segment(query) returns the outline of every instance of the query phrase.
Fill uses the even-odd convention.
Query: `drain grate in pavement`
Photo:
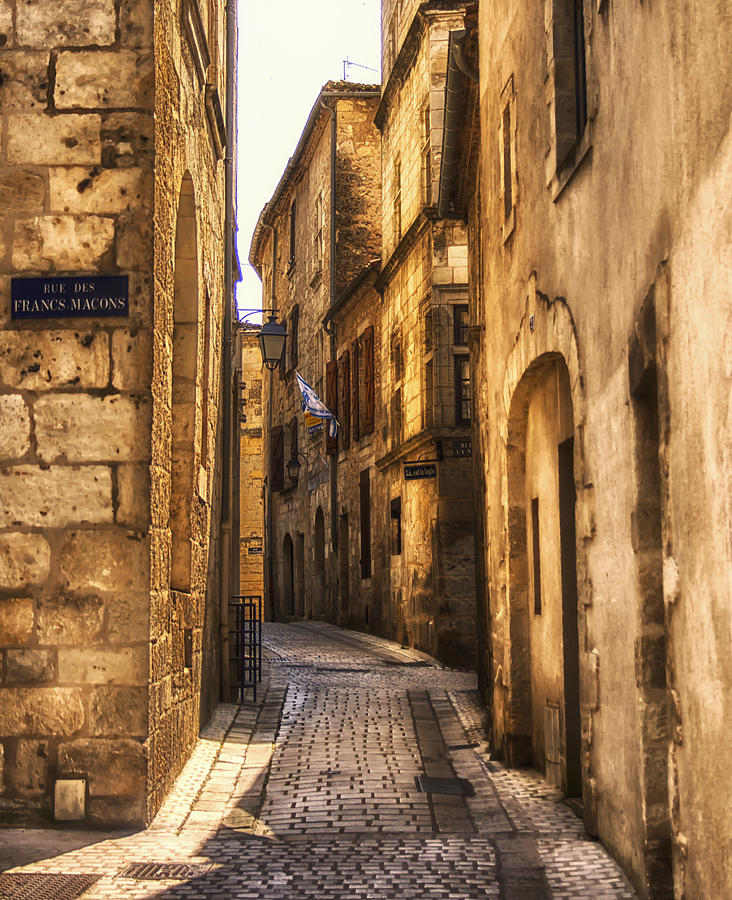
[[[418,790],[425,793],[446,794],[472,797],[476,794],[471,783],[466,779],[454,777],[438,777],[423,775],[415,776],[415,782]]]
[[[98,874],[63,874],[25,873],[9,874],[0,874],[0,900],[74,900],[102,877]]]
[[[320,667],[315,669],[315,674],[328,673],[356,673],[360,675],[372,673],[370,669],[365,669],[354,666],[349,666],[347,667]]]
[[[478,741],[474,741],[466,743],[449,745],[446,747],[450,751],[457,750],[472,749],[479,746]]]
[[[186,880],[200,877],[210,870],[211,865],[201,865],[166,863],[132,863],[127,866],[118,874],[122,877],[144,880]]]

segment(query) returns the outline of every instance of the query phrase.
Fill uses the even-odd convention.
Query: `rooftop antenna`
[[[343,62],[343,80],[347,82],[349,74],[349,70],[352,66],[358,68],[373,72],[378,72],[377,69],[353,62],[346,58]]]

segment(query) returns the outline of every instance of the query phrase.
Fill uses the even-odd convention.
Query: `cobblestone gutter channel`
[[[633,898],[633,891],[600,845],[586,839],[580,823],[553,789],[537,776],[503,769],[486,752],[473,675],[444,669],[429,658],[368,635],[358,635],[318,623],[266,626],[266,681],[259,703],[220,707],[152,826],[145,832],[121,836],[87,833],[71,842],[68,832],[32,832],[9,828],[0,834],[0,897],[43,898],[281,898],[523,898]],[[55,877],[54,894],[38,879]]]

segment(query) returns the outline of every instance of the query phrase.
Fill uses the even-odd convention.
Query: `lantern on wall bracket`
[[[284,349],[287,333],[285,326],[277,321],[274,311],[271,311],[268,321],[263,324],[258,337],[259,344],[263,362],[266,368],[272,371],[279,365]]]
[[[291,481],[297,483],[301,466],[299,456],[307,463],[307,458],[302,453],[298,452],[297,455],[293,455],[288,461],[286,465],[287,473]]]

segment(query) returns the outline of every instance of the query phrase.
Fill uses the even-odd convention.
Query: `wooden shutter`
[[[337,418],[338,414],[337,392],[338,388],[337,362],[334,360],[326,364],[326,406]],[[325,420],[324,425],[326,429],[326,452],[331,455],[336,454],[338,445],[337,437],[331,438],[329,432],[329,421]]]
[[[350,392],[350,359],[349,352],[346,350],[339,360],[339,376],[342,402],[340,416],[342,447],[345,449],[350,446],[350,405],[351,401]]]
[[[375,393],[374,350],[374,329],[373,325],[364,330],[362,341],[364,361],[364,373],[365,407],[363,415],[363,434],[372,434],[374,427]]]
[[[281,491],[284,487],[284,432],[283,427],[279,426],[272,429],[271,435],[270,458],[270,473],[272,488],[273,491]]]
[[[365,469],[360,472],[360,501],[361,573],[362,580],[371,577],[371,540],[370,517],[370,487],[369,470]]]
[[[359,364],[359,339],[354,339],[351,352],[352,360],[352,380],[351,384],[352,392],[352,431],[354,441],[358,441],[360,437],[360,397],[359,393],[360,389]]]

